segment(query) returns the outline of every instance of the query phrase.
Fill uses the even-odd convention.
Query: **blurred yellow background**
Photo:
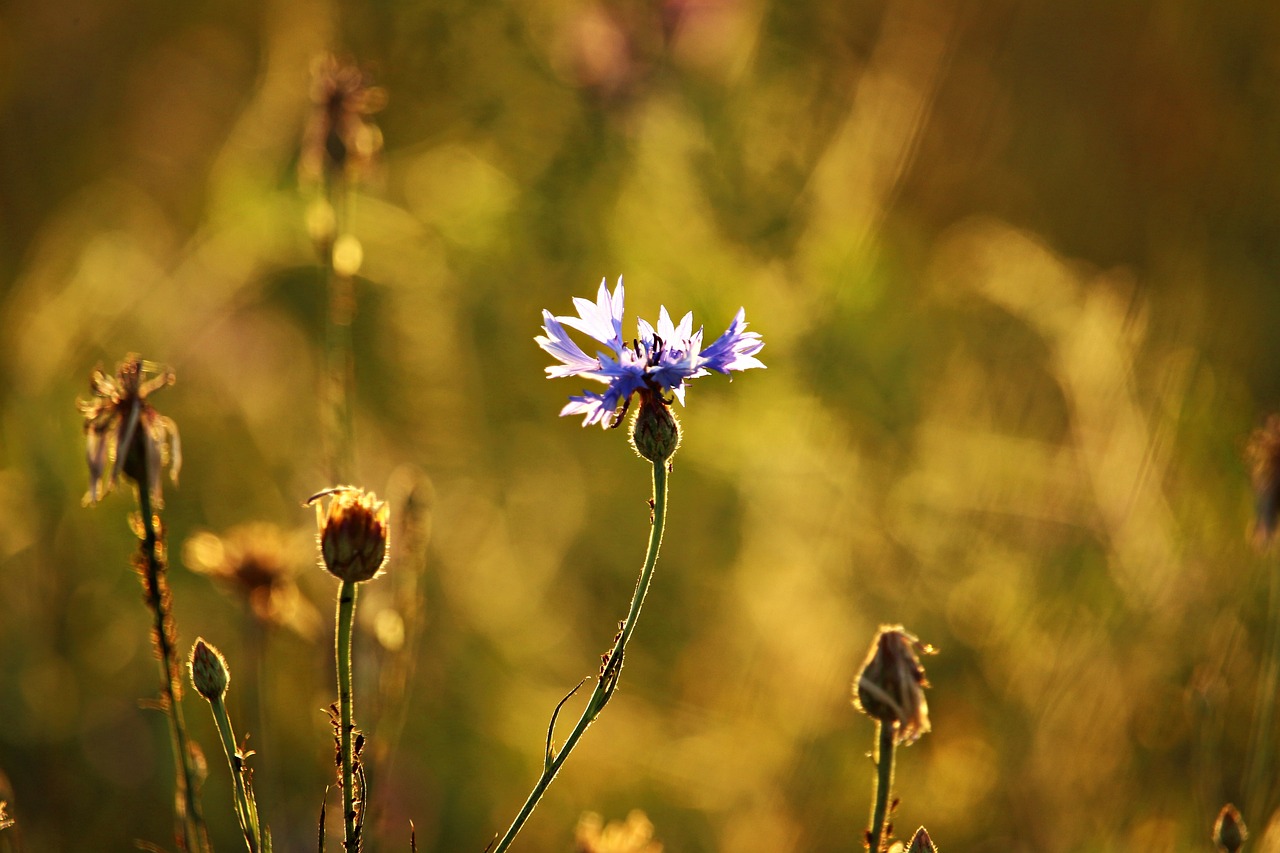
[[[349,228],[363,246],[354,327],[356,478],[416,526],[398,537],[391,571],[361,595],[356,720],[370,733],[371,843],[406,850],[411,819],[420,850],[478,851],[511,820],[538,773],[549,711],[606,650],[636,579],[647,535],[648,470],[614,433],[555,416],[581,382],[544,380],[539,317],[626,275],[629,333],[662,303],[718,335],[743,305],[769,370],[699,381],[690,389],[663,553],[618,694],[545,797],[514,849],[567,852],[582,812],[618,819],[642,808],[668,853],[860,850],[871,798],[873,726],[849,706],[850,683],[880,622],[900,622],[941,652],[927,660],[934,731],[898,755],[899,837],[923,823],[945,851],[1206,851],[1212,819],[1227,798],[1243,807],[1258,849],[1280,849],[1280,830],[1259,842],[1277,800],[1274,757],[1263,757],[1262,787],[1244,785],[1274,560],[1253,555],[1246,538],[1252,499],[1241,454],[1247,435],[1280,400],[1276,331],[1280,326],[1280,7],[1272,3],[665,0],[143,3],[15,0],[0,8],[0,763],[27,850],[120,850],[172,839],[171,762],[162,715],[138,707],[157,692],[123,489],[89,511],[78,398],[93,366],[135,351],[175,369],[179,381],[152,401],[180,426],[185,466],[165,505],[180,649],[204,635],[231,661],[231,713],[253,749],[260,807],[280,851],[312,850],[322,794],[333,779],[332,579],[313,566],[314,516],[299,503],[327,483],[321,422],[326,302],[296,175],[314,56],[352,54],[390,96],[377,117],[386,150],[350,205]],[[216,561],[228,530],[253,521],[277,525],[277,556],[298,572],[291,624],[271,629],[195,567]],[[218,848],[237,849],[229,783],[206,707],[188,690],[185,715],[210,764],[203,804]]]

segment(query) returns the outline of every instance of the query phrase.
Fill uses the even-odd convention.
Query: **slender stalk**
[[[148,485],[145,470],[136,483],[143,529],[143,577],[146,602],[154,618],[153,637],[161,671],[161,694],[168,721],[176,768],[176,808],[186,851],[205,851],[211,849],[196,792],[196,773],[179,696],[178,678],[173,645],[176,633],[172,619],[171,606]]]
[[[877,782],[868,841],[871,853],[880,853],[884,845],[885,826],[893,781],[895,742],[895,724],[877,721],[878,745],[876,760],[877,766]]]
[[[1250,814],[1269,814],[1269,802],[1273,779],[1266,776],[1266,771],[1272,767],[1271,738],[1275,724],[1275,699],[1280,680],[1280,564],[1271,558],[1268,616],[1268,645],[1263,662],[1263,676],[1259,681],[1255,703],[1250,753],[1247,765],[1245,788],[1248,801],[1247,806]]]
[[[549,731],[543,771],[526,801],[505,834],[493,849],[493,853],[502,853],[508,849],[575,746],[590,725],[596,719],[615,691],[620,675],[626,645],[632,634],[651,581],[662,539],[666,512],[667,476],[666,461],[653,463],[653,515],[647,553],[628,612],[590,697],[582,714],[559,752],[554,752]]]
[[[261,833],[255,801],[249,793],[245,783],[243,762],[236,745],[232,725],[223,700],[220,698],[209,700],[214,718],[228,762],[233,781],[236,813],[246,842],[249,853],[261,853],[263,847],[260,843]]]
[[[351,669],[351,641],[357,590],[356,582],[344,580],[341,584],[338,600],[337,617],[336,654],[340,710],[339,731],[343,796],[344,848],[350,853],[359,849],[360,843],[357,833],[356,813],[354,793],[353,739],[353,699]]]

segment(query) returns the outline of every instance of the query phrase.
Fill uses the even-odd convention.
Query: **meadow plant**
[[[631,425],[630,442],[637,453],[652,464],[651,528],[647,552],[628,610],[600,667],[593,690],[580,717],[558,752],[553,741],[556,718],[566,702],[583,685],[581,681],[555,708],[548,727],[541,775],[510,827],[493,848],[495,853],[507,850],[575,746],[612,697],[619,682],[626,646],[632,635],[654,574],[667,512],[667,476],[681,439],[680,426],[669,406],[674,399],[684,403],[687,382],[705,375],[765,367],[755,356],[765,345],[757,333],[747,331],[744,310],[739,310],[728,330],[707,347],[702,347],[703,329],[693,330],[693,315],[688,312],[676,326],[663,306],[656,327],[643,319],[638,320],[638,337],[626,344],[622,332],[625,292],[621,277],[612,294],[602,280],[595,302],[582,298],[573,299],[578,316],[555,316],[543,310],[543,333],[534,340],[560,363],[545,368],[549,378],[582,377],[605,384],[604,392],[586,391],[569,399],[560,416],[584,415],[583,427],[598,424],[607,429],[618,427],[636,397],[640,401]],[[589,356],[568,334],[566,326],[589,336],[604,347]]]
[[[83,503],[93,505],[114,488],[121,476],[133,484],[140,511],[130,522],[141,543],[134,565],[142,581],[145,600],[153,619],[151,638],[160,667],[161,696],[159,704],[168,718],[176,772],[175,808],[180,842],[186,851],[208,851],[209,843],[197,794],[200,780],[181,705],[182,688],[175,651],[177,636],[168,584],[164,526],[157,511],[163,506],[162,471],[167,466],[175,483],[181,466],[181,454],[177,428],[173,421],[159,414],[147,399],[152,393],[176,381],[173,372],[129,354],[111,377],[98,367],[89,381],[93,398],[77,402],[84,419],[90,486]]]
[[[854,705],[877,722],[877,743],[875,758],[877,773],[870,828],[866,834],[866,844],[871,853],[880,853],[888,847],[889,838],[892,834],[890,806],[893,783],[895,750],[898,745],[909,745],[930,730],[927,702],[923,691],[928,684],[916,652],[932,653],[932,648],[924,645],[900,626],[882,626],[872,644],[863,667],[854,684]],[[929,841],[926,832],[921,843]]]
[[[1248,832],[1244,822],[1239,812],[1233,804],[1227,803],[1222,808],[1214,824],[1212,838],[1216,847],[1224,853],[1237,853],[1248,838]]]
[[[1272,767],[1272,738],[1274,725],[1276,692],[1280,687],[1280,564],[1270,555],[1280,514],[1280,415],[1270,415],[1264,425],[1252,433],[1246,446],[1245,455],[1254,494],[1255,517],[1252,532],[1252,543],[1259,553],[1269,556],[1269,588],[1266,647],[1263,651],[1261,676],[1258,681],[1251,732],[1251,745],[1245,776],[1246,806],[1251,814],[1257,814],[1269,807],[1268,798],[1275,778],[1267,773]]]
[[[367,791],[366,776],[359,757],[365,738],[355,727],[351,663],[351,644],[358,585],[376,577],[387,563],[389,542],[389,507],[372,494],[351,486],[338,486],[315,495],[306,502],[316,506],[319,551],[322,566],[340,581],[336,619],[336,661],[339,698],[337,720],[338,761],[343,799],[344,847],[349,853],[360,849]]]
[[[188,664],[191,681],[197,692],[209,702],[215,723],[232,777],[235,811],[249,853],[271,853],[270,831],[260,822],[252,784],[252,772],[246,763],[253,752],[238,747],[224,699],[230,683],[230,672],[224,657],[217,649],[202,638],[197,638],[189,657]]]

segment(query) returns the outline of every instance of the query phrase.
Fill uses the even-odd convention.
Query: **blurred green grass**
[[[252,734],[261,806],[281,850],[309,848],[333,753],[322,709],[332,700],[330,640],[277,632],[265,638],[262,731],[254,730],[253,635],[241,607],[177,559],[188,536],[261,519],[298,533],[299,584],[327,621],[333,590],[305,551],[312,518],[298,503],[325,483],[319,422],[325,300],[294,179],[312,56],[351,50],[391,94],[379,120],[388,148],[351,215],[365,254],[354,330],[359,480],[379,493],[406,464],[430,477],[432,530],[420,609],[403,610],[392,575],[369,588],[357,641],[358,721],[377,738],[403,716],[403,738],[369,768],[381,846],[403,845],[412,818],[421,850],[480,849],[512,816],[536,776],[548,712],[606,648],[644,552],[648,478],[621,438],[554,417],[573,383],[543,381],[538,315],[625,273],[632,316],[689,310],[715,334],[743,304],[770,369],[691,389],[665,548],[618,698],[587,737],[521,837],[523,849],[569,850],[580,813],[646,810],[667,850],[832,851],[858,848],[871,792],[871,727],[848,706],[850,681],[879,622],[901,622],[942,652],[928,661],[935,731],[899,756],[899,836],[923,822],[945,850],[1202,850],[1221,802],[1241,800],[1271,568],[1245,545],[1251,498],[1240,455],[1247,434],[1277,402],[1277,57],[1280,11],[1265,3],[765,3],[748,0],[610,4],[233,2],[216,7],[16,0],[0,14],[0,765],[29,850],[118,849],[170,837],[169,761],[162,718],[136,704],[156,691],[139,588],[130,571],[126,495],[85,511],[82,437],[73,404],[94,365],[137,351],[175,368],[179,382],[155,401],[182,429],[184,474],[167,501],[176,615],[184,647],[202,634],[228,654],[237,727]],[[379,701],[378,673],[394,659],[392,612],[410,624],[415,670],[403,706]],[[220,848],[236,845],[226,773],[212,754],[204,801]],[[188,697],[187,717],[207,751],[216,743],[208,715]],[[1272,772],[1263,812],[1244,817],[1260,837],[1277,802]]]

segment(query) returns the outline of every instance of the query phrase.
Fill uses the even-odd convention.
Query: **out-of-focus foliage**
[[[174,368],[178,383],[155,402],[182,430],[182,483],[165,491],[176,617],[184,648],[202,634],[228,655],[236,730],[249,733],[259,806],[280,850],[312,849],[321,794],[332,778],[332,580],[314,567],[305,497],[326,486],[320,425],[326,301],[295,180],[313,57],[329,49],[356,55],[390,96],[378,116],[385,153],[350,206],[349,229],[364,247],[354,328],[358,481],[394,503],[390,571],[361,594],[356,721],[369,733],[370,836],[402,850],[413,819],[419,850],[478,850],[513,817],[539,770],[548,712],[606,649],[635,581],[647,530],[648,473],[615,433],[556,419],[568,388],[543,381],[538,318],[624,272],[635,316],[690,309],[716,333],[743,304],[770,369],[692,389],[673,478],[666,545],[617,698],[584,740],[517,843],[521,850],[570,850],[583,811],[616,819],[643,808],[665,850],[777,853],[859,849],[872,783],[872,727],[850,707],[850,683],[877,624],[901,623],[942,652],[929,663],[932,732],[898,756],[898,833],[924,823],[947,851],[1204,850],[1217,808],[1233,799],[1263,844],[1277,799],[1275,762],[1264,761],[1264,787],[1244,788],[1274,561],[1249,549],[1245,436],[1280,400],[1276,331],[1280,326],[1280,5],[1199,3],[676,0],[600,2],[174,3],[14,0],[0,11],[0,759],[1,790],[30,850],[118,849],[170,838],[172,774],[162,715],[138,706],[156,692],[145,614],[131,569],[127,489],[86,510],[82,428],[74,406],[93,367],[135,351]],[[262,522],[284,528],[272,552],[297,572],[294,612],[327,614],[300,632],[182,563],[183,544]],[[213,725],[188,696],[188,724],[206,752],[205,812],[219,848],[239,843]]]

